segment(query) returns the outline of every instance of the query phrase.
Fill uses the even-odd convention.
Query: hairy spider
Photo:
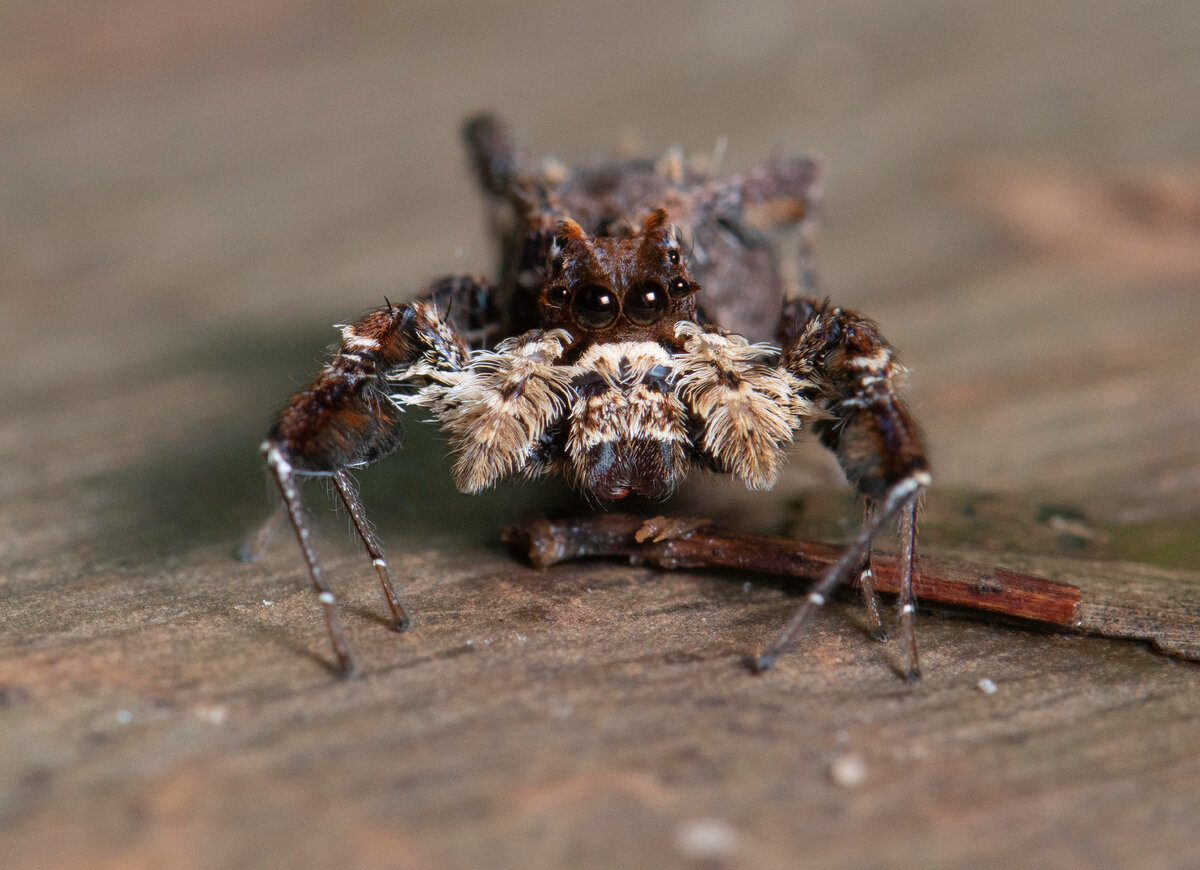
[[[626,159],[573,169],[527,159],[497,120],[478,116],[464,126],[465,139],[478,177],[493,206],[490,217],[504,253],[499,283],[472,276],[443,277],[406,305],[389,304],[342,328],[341,342],[312,385],[290,397],[261,448],[284,505],[246,552],[260,551],[284,512],[291,521],[322,607],[340,672],[353,673],[353,659],[310,539],[297,484],[298,476],[330,477],[378,573],[398,631],[412,624],[391,583],[386,557],[366,518],[349,471],[385,458],[401,445],[400,413],[415,406],[431,413],[451,439],[457,488],[474,494],[507,477],[558,472],[598,500],[667,495],[694,469],[731,474],[752,489],[770,489],[779,477],[786,450],[798,430],[811,426],[869,505],[857,536],[814,587],[783,631],[755,660],[765,670],[838,584],[855,577],[874,606],[870,545],[882,527],[901,517],[900,621],[909,646],[908,680],[919,679],[912,587],[916,500],[931,480],[919,431],[898,390],[904,372],[877,327],[857,313],[786,291],[772,229],[799,225],[804,269],[808,272],[806,227],[819,192],[816,166],[810,159],[778,159],[720,182],[673,151],[660,161]],[[869,607],[872,633],[883,636],[876,606]]]

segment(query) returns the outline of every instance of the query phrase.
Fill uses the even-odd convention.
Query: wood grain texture
[[[1200,669],[1140,645],[919,614],[924,683],[909,689],[894,674],[900,652],[868,640],[859,608],[835,604],[772,673],[755,678],[741,663],[788,618],[798,590],[772,581],[605,563],[532,570],[505,553],[499,531],[522,512],[569,507],[561,489],[513,486],[470,499],[453,493],[442,443],[416,423],[404,454],[364,477],[364,494],[416,623],[406,636],[388,632],[370,567],[313,486],[318,541],[365,675],[345,684],[330,677],[324,628],[290,540],[252,567],[231,558],[237,543],[271,508],[255,450],[279,402],[314,372],[337,323],[416,290],[437,274],[490,270],[483,215],[455,139],[461,118],[485,107],[509,117],[534,151],[576,160],[605,153],[620,138],[708,153],[726,137],[725,166],[743,170],[776,149],[819,154],[827,176],[819,254],[824,293],[877,319],[912,371],[910,396],[931,442],[936,482],[926,501],[921,543],[927,557],[981,562],[1100,590],[1096,618],[1122,621],[1136,602],[1200,584],[1200,373],[1193,209],[1200,8],[1195,2],[823,4],[752,2],[574,5],[451,3],[124,0],[91,6],[15,0],[0,7],[0,298],[0,835],[6,868],[243,867],[828,867],[1193,866],[1200,862]],[[702,479],[654,512],[704,516],[751,531],[839,542],[859,517],[827,455],[804,444],[770,495]],[[1196,643],[1154,618],[1162,646]]]

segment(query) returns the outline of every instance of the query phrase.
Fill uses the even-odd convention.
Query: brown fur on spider
[[[661,161],[623,160],[575,169],[527,160],[497,120],[479,116],[465,126],[465,138],[482,186],[494,203],[493,225],[504,252],[499,282],[467,276],[441,278],[408,305],[389,304],[342,328],[341,344],[312,384],[289,399],[261,448],[299,543],[326,619],[339,670],[349,676],[355,666],[304,520],[297,476],[331,477],[377,570],[398,631],[411,625],[390,580],[386,557],[367,521],[348,470],[383,459],[401,446],[399,419],[407,408],[423,409],[441,423],[456,457],[452,473],[459,490],[472,494],[510,476],[560,473],[596,499],[615,500],[632,492],[657,497],[671,493],[693,468],[729,474],[756,490],[773,487],[794,434],[809,427],[836,456],[847,478],[868,500],[867,518],[853,541],[813,588],[781,634],[754,660],[766,670],[838,584],[856,579],[873,605],[870,547],[878,532],[898,516],[901,521],[900,621],[909,651],[906,678],[919,679],[912,590],[916,501],[930,481],[921,435],[898,390],[905,372],[875,325],[856,313],[800,295],[787,299],[772,229],[800,225],[804,274],[810,275],[805,231],[818,195],[817,167],[808,159],[777,159],[745,174],[718,182],[673,152]],[[271,521],[244,552],[251,559],[269,540]],[[873,634],[883,635],[876,607],[869,608]]]

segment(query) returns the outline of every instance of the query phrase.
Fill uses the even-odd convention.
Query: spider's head
[[[565,329],[581,340],[604,341],[655,340],[666,343],[673,341],[675,322],[695,319],[695,294],[699,287],[689,274],[678,239],[665,211],[659,208],[648,215],[637,234],[626,238],[589,237],[575,220],[561,219],[552,249],[549,276],[538,298],[544,327]]]

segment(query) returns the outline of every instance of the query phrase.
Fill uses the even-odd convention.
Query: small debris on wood
[[[867,769],[865,759],[856,753],[848,753],[839,757],[832,762],[829,769],[830,778],[834,784],[842,788],[855,788],[860,786],[865,782],[867,775]]]
[[[713,818],[700,818],[684,822],[677,828],[675,840],[676,845],[681,854],[692,860],[703,861],[710,861],[728,857],[737,849],[738,835],[732,827],[722,820]]]

